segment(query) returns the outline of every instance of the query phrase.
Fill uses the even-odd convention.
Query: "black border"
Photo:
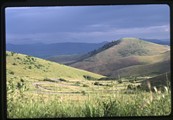
[[[0,120],[7,120],[7,114],[6,110],[7,106],[6,99],[6,55],[5,51],[6,51],[5,31],[5,8],[8,7],[22,7],[29,6],[27,7],[33,6],[37,7],[42,6],[82,6],[101,5],[131,5],[150,4],[165,4],[169,5],[170,9],[170,38],[171,52],[172,54],[173,35],[173,1],[171,0],[6,0],[4,1],[0,1],[0,28],[0,39],[0,65],[0,111]],[[141,116],[133,117],[114,117],[108,118],[104,117],[96,118],[79,118],[82,119],[100,119],[98,120],[105,119],[127,119],[125,120],[132,119],[148,119],[146,120],[154,119],[163,120],[167,119],[171,119],[172,116],[173,118],[172,110],[173,106],[172,101],[172,92],[171,95],[171,114],[167,116],[155,116],[139,117]],[[58,119],[80,119],[78,118],[55,118]],[[171,74],[172,72],[172,61],[171,63]],[[38,120],[42,120],[44,118],[37,118]],[[45,118],[48,119],[55,119],[53,118]],[[172,90],[172,83],[171,85],[171,92]],[[172,79],[172,73],[171,75],[171,81]],[[171,61],[172,59],[172,55],[171,56]]]

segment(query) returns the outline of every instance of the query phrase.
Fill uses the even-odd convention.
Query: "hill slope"
[[[19,54],[11,52],[6,52],[7,60],[7,75],[11,75],[20,76],[20,77],[25,76],[36,79],[53,78],[61,78],[71,80],[79,79],[81,80],[85,80],[84,75],[87,75],[95,78],[99,78],[103,76],[96,74],[82,70],[81,70],[67,66],[60,64],[52,62],[37,58],[22,54]]]
[[[82,69],[101,74],[110,76],[115,75],[116,71],[127,67],[138,65],[144,65],[153,64],[159,62],[163,62],[166,58],[169,62],[170,56],[167,57],[169,58],[162,57],[167,55],[161,54],[170,50],[169,46],[161,45],[145,41],[135,38],[124,38],[117,41],[114,41],[105,45],[101,48],[92,52],[88,53],[87,57],[75,63],[71,64],[71,66]]]
[[[83,56],[84,55],[86,54],[74,54],[72,55],[64,55],[54,56],[46,58],[47,60],[59,63],[67,65],[75,62],[78,60],[80,60]]]
[[[165,86],[170,87],[170,72],[166,73],[164,73],[155,77],[142,81],[141,85],[143,89],[149,90],[147,83],[149,82],[151,86],[151,87],[155,87],[154,86],[158,88]]]

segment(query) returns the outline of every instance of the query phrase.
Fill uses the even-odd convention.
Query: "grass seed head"
[[[158,91],[156,87],[154,86],[153,88],[155,93],[159,92]]]
[[[149,90],[150,92],[151,90],[151,85],[150,81],[147,80],[147,86]]]

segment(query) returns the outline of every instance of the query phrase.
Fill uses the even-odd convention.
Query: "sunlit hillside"
[[[71,64],[71,66],[82,69],[90,71],[96,73],[109,76],[115,76],[118,71],[122,69],[126,69],[126,68],[135,66],[140,65],[146,66],[150,64],[154,64],[161,62],[169,61],[170,59],[170,47],[165,45],[161,45],[150,42],[144,41],[140,39],[134,38],[123,38],[117,41],[114,41],[105,45],[101,48],[92,52],[90,52],[87,58],[81,60],[76,62],[76,63]],[[158,63],[158,68],[163,66],[160,66]],[[138,68],[134,70],[138,71]],[[153,68],[153,71],[150,72],[155,72]]]
[[[59,79],[57,78],[62,78],[70,80],[80,79],[82,80],[86,79],[82,76],[86,75],[98,78],[103,77],[100,75],[96,74],[82,70],[81,70],[60,64],[37,58],[31,56],[27,56],[27,55],[10,52],[6,52],[7,58],[7,73],[8,75],[13,73],[14,75],[22,77],[26,77],[25,76],[37,79],[52,78]]]

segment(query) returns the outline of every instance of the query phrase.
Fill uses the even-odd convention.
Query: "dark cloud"
[[[7,38],[7,42],[13,43],[14,42],[18,43],[41,42],[48,43],[68,41],[75,42],[81,42],[82,40],[85,42],[98,42],[107,41],[130,36],[146,38],[154,38],[158,39],[169,38],[170,34],[169,29],[170,20],[169,11],[169,7],[166,5],[126,5],[122,6],[100,6],[66,7],[42,7],[28,8],[30,7],[22,8],[6,8],[6,22]]]

